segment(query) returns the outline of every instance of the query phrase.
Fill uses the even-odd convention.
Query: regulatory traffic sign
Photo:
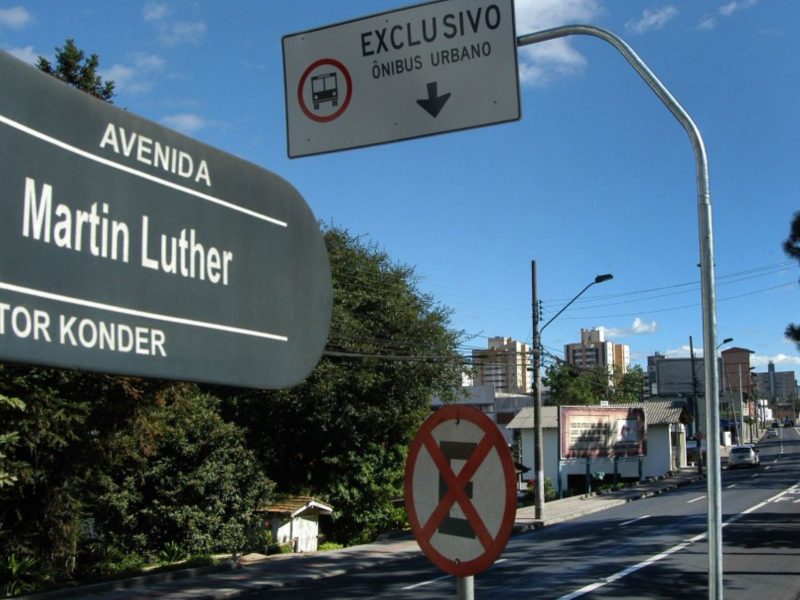
[[[520,110],[513,0],[440,0],[283,37],[283,46],[287,123],[288,153],[291,158],[423,136],[520,119]]]
[[[435,565],[446,572],[459,577],[474,575],[490,567],[504,549],[512,530],[516,512],[515,469],[507,444],[496,424],[477,409],[464,405],[450,405],[436,411],[422,425],[410,448],[405,471],[405,502],[411,528],[422,550]]]
[[[83,93],[0,51],[0,147],[3,151],[0,177],[0,360],[123,374],[261,388],[289,387],[304,380],[322,355],[330,324],[332,292],[327,251],[316,219],[295,187],[275,174]]]

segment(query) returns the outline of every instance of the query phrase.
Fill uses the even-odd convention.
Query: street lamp
[[[535,519],[543,520],[543,510],[545,502],[544,491],[543,445],[541,384],[540,361],[541,349],[540,336],[542,331],[593,285],[613,279],[613,274],[606,274],[598,275],[540,328],[539,324],[538,298],[537,293],[536,262],[532,261],[531,265],[532,271],[533,337],[534,403],[534,459],[536,471],[535,488]]]

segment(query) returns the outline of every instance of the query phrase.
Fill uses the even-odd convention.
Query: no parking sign
[[[412,530],[422,550],[434,564],[447,573],[460,577],[475,575],[491,566],[504,549],[512,530],[516,511],[515,474],[513,461],[505,440],[495,423],[477,409],[463,405],[449,405],[435,412],[422,425],[410,448],[405,474],[405,503]]]

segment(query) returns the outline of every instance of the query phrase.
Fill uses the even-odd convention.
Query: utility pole
[[[535,502],[535,519],[543,519],[543,508],[545,503],[544,490],[543,441],[541,383],[540,367],[541,347],[540,337],[542,331],[593,285],[613,279],[613,275],[609,273],[598,275],[543,325],[539,328],[539,318],[536,267],[536,263],[531,261],[532,288],[533,350],[534,385],[534,454],[536,473]]]
[[[700,428],[698,389],[698,383],[695,368],[695,356],[693,346],[693,341],[692,336],[689,337],[690,345],[691,369],[692,381],[693,407],[695,427],[695,435],[697,454],[697,460],[698,474],[702,475],[703,471],[702,446],[702,432]]]
[[[543,508],[545,503],[544,486],[543,444],[542,409],[540,361],[541,344],[539,326],[539,316],[536,261],[534,259],[531,263],[532,302],[533,352],[534,398],[534,457],[536,478],[534,499],[535,505],[535,518],[541,520],[543,516]]]

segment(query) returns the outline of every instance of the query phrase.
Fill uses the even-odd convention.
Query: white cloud
[[[737,12],[754,6],[758,4],[761,0],[733,0],[720,6],[717,10],[715,14],[704,17],[698,25],[697,28],[701,30],[711,30],[715,29],[718,23],[718,17],[729,18]]]
[[[146,3],[143,8],[143,16],[146,21],[160,21],[167,17],[170,11],[169,7],[166,4],[154,1]]]
[[[658,329],[658,324],[656,321],[646,322],[637,316],[629,328],[610,328],[600,327],[604,332],[606,337],[613,338],[628,337],[634,335],[649,334],[656,333]]]
[[[0,26],[7,27],[13,29],[21,29],[34,22],[34,17],[24,6],[15,6],[13,7],[0,9]]]
[[[180,114],[168,115],[162,118],[161,122],[167,126],[187,135],[193,134],[209,126],[209,122],[199,115],[190,113],[178,113]]]
[[[167,46],[173,47],[183,43],[191,43],[196,44],[203,40],[206,32],[206,26],[204,22],[197,21],[191,22],[175,22],[161,29],[159,36],[160,40]]]
[[[716,18],[712,16],[704,18],[698,25],[697,28],[701,30],[712,30],[716,28],[717,22]]]
[[[641,34],[651,30],[655,30],[662,29],[667,23],[678,15],[678,9],[673,6],[666,6],[659,9],[654,9],[646,8],[641,17],[637,20],[628,21],[625,26],[627,31],[637,34]]]
[[[11,48],[5,49],[9,54],[32,65],[37,65],[39,56],[34,50],[32,46],[25,46],[27,47],[15,48]]]
[[[587,64],[586,58],[576,50],[566,38],[525,46],[519,49],[519,61],[520,79],[523,84],[545,86],[558,76],[572,75],[581,71]],[[564,25],[590,22],[601,13],[601,6],[598,0],[515,0],[515,16],[518,36]]]
[[[751,355],[750,360],[752,365],[759,367],[766,367],[771,362],[777,366],[781,365],[786,366],[800,366],[800,356],[792,356],[781,353],[773,356],[755,355]]]
[[[743,9],[751,7],[758,4],[759,0],[733,0],[728,3],[720,7],[718,11],[721,16],[729,17],[736,12]]]
[[[133,65],[115,64],[102,74],[104,78],[114,81],[118,92],[137,93],[146,93],[152,90],[155,85],[149,78],[153,73],[163,68],[165,62],[163,58],[157,55],[140,53],[133,56]]]
[[[137,68],[152,71],[161,69],[165,64],[165,60],[159,55],[143,53],[139,53],[134,56],[134,63]]]

